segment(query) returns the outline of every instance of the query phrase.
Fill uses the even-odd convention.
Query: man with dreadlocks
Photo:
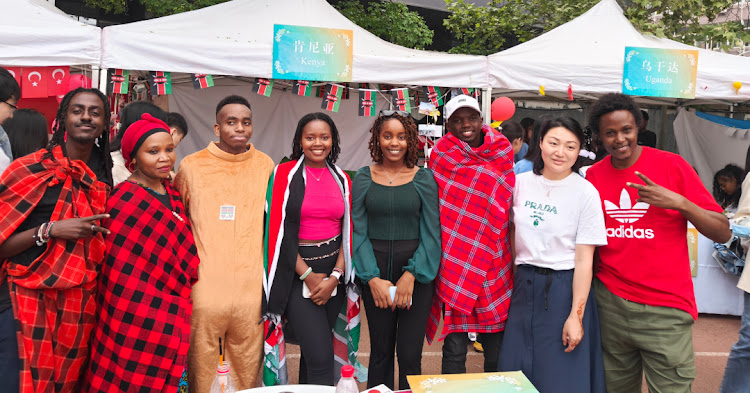
[[[249,141],[253,133],[252,114],[249,101],[240,96],[233,95],[225,98],[217,104],[214,131],[220,141],[209,143],[207,148],[185,157],[181,162],[174,180],[190,219],[200,261],[198,268],[199,281],[192,287],[191,297],[193,302],[190,350],[188,356],[189,390],[195,392],[208,392],[215,376],[218,359],[218,337],[225,337],[225,356],[231,363],[231,368],[238,390],[253,388],[260,368],[263,349],[263,324],[258,324],[261,320],[261,304],[263,297],[263,241],[265,200],[268,181],[274,169],[274,164],[270,157],[256,149]]]
[[[106,97],[99,90],[79,88],[66,94],[58,110],[56,118],[57,127],[47,148],[14,161],[0,177],[0,305],[7,310],[0,313],[0,359],[16,359],[1,365],[9,379],[3,379],[3,387],[9,391],[57,393],[80,391],[78,384],[87,359],[90,334],[95,322],[95,296],[97,267],[103,260],[105,248],[103,235],[110,232],[98,224],[109,215],[103,214],[111,179],[111,162],[105,130],[109,123],[110,111]]]

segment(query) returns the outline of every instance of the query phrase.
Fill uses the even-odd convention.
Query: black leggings
[[[415,281],[412,297],[412,306],[408,309],[397,308],[393,311],[376,307],[369,286],[365,284],[362,296],[367,318],[370,335],[371,351],[367,383],[368,389],[383,383],[394,391],[394,346],[397,353],[399,369],[399,389],[408,389],[407,375],[420,375],[423,345],[433,292],[433,283],[423,284]],[[381,278],[388,279],[395,285],[403,273],[403,269],[418,247],[419,240],[407,240],[393,241],[371,240]]]
[[[303,282],[295,275],[286,309],[285,315],[288,321],[287,327],[300,345],[301,353],[299,381],[303,383],[334,386],[333,328],[338,315],[346,298],[344,285],[338,285],[337,290],[337,295],[333,297],[323,306],[319,306],[313,303],[311,299],[302,297]],[[340,248],[341,244],[341,236],[337,240],[319,247],[313,246],[300,246],[298,253],[304,258],[308,258],[328,254]],[[317,273],[330,274],[338,259],[338,254],[322,259],[304,261]]]

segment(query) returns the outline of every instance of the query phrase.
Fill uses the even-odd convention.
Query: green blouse
[[[416,173],[412,182],[399,186],[386,186],[372,182],[370,170],[368,165],[357,172],[352,185],[353,261],[357,276],[365,283],[371,279],[380,276],[370,239],[385,240],[408,240],[419,239],[419,246],[410,260],[404,270],[413,274],[419,283],[429,283],[435,279],[442,254],[439,214],[438,188],[430,169],[420,168]],[[373,211],[368,212],[368,204]]]

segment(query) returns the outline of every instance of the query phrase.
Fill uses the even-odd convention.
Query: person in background
[[[264,313],[265,318],[278,320],[280,316],[285,316],[288,322],[285,328],[299,343],[301,352],[299,383],[333,386],[335,378],[333,328],[347,296],[345,285],[353,279],[353,267],[351,257],[351,181],[346,173],[335,165],[340,152],[340,136],[335,124],[328,115],[319,112],[305,115],[299,120],[292,144],[291,161],[277,166],[269,183],[266,245],[265,250],[270,271],[268,277],[268,296]]]
[[[17,109],[13,117],[9,119],[3,124],[11,144],[12,156],[18,158],[31,154],[45,147],[48,142],[48,126],[45,117],[38,111],[31,109]]]
[[[536,122],[532,123],[532,131],[530,135],[530,140],[529,149],[524,158],[515,163],[513,170],[516,175],[527,172],[532,171],[534,157],[539,154],[539,148],[541,140],[540,136],[541,128],[541,123],[554,117],[551,115],[543,115]]]
[[[92,333],[91,356],[84,386],[86,392],[132,391],[145,392],[176,392],[181,385],[187,387],[187,356],[190,339],[192,304],[190,299],[191,287],[197,281],[199,260],[196,247],[180,196],[168,180],[169,171],[175,160],[174,144],[167,124],[145,113],[141,118],[126,129],[121,142],[121,151],[127,162],[133,162],[133,172],[127,180],[116,186],[107,203],[106,211],[110,216],[103,224],[112,231],[105,237],[106,257],[100,272],[96,327]]]
[[[498,371],[521,370],[540,392],[551,393],[605,393],[598,314],[591,285],[593,274],[593,257],[596,246],[608,244],[599,194],[593,186],[577,173],[581,162],[579,152],[587,139],[578,121],[568,117],[559,117],[546,121],[541,127],[541,143],[540,154],[535,156],[533,172],[527,172],[517,176],[513,194],[513,213],[512,230],[516,270],[509,314],[498,363]]]
[[[471,96],[460,95],[451,99],[445,106],[445,116],[448,133],[436,143],[429,160],[439,189],[442,254],[426,335],[430,344],[438,331],[441,315],[444,321],[439,339],[443,340],[442,374],[464,373],[469,338],[467,333],[474,332],[481,334],[484,353],[484,371],[495,372],[512,289],[512,267],[508,229],[510,203],[515,177],[513,173],[512,148],[507,138],[488,125],[484,125],[478,101]]]
[[[631,97],[620,93],[610,93],[602,96],[589,110],[589,125],[610,155],[587,170],[586,178],[598,189],[604,210],[608,244],[597,249],[599,257],[594,288],[599,311],[606,385],[609,393],[640,392],[644,373],[650,392],[689,393],[696,374],[691,326],[698,315],[693,288],[686,238],[689,220],[701,234],[716,242],[724,243],[732,237],[727,219],[692,167],[678,155],[637,144],[638,128],[642,121],[641,112]]]
[[[369,388],[383,384],[394,390],[394,346],[398,355],[399,375],[399,389],[409,389],[407,375],[420,375],[423,343],[433,294],[433,284],[439,265],[441,256],[437,185],[430,169],[417,167],[418,139],[417,126],[407,112],[383,111],[372,126],[369,146],[374,165],[359,168],[352,187],[352,218],[354,223],[353,246],[354,263],[358,277],[364,285],[363,298],[370,333],[371,351],[367,384]],[[395,294],[392,300],[389,292],[394,286]]]
[[[647,146],[652,148],[656,148],[657,137],[655,133],[647,129],[648,124],[649,120],[649,116],[647,112],[643,110],[640,110],[643,120],[639,125],[638,130],[638,134],[637,141],[638,145]]]
[[[96,286],[99,267],[104,258],[105,246],[103,235],[110,232],[99,223],[109,215],[104,214],[107,195],[112,181],[107,129],[110,113],[107,97],[97,89],[78,88],[66,94],[62,100],[56,116],[56,128],[47,148],[14,160],[0,178],[0,310],[0,381],[7,392],[79,392],[83,387],[79,384],[89,353],[90,334],[96,322]]]
[[[116,140],[110,145],[113,163],[113,168],[112,172],[114,185],[118,185],[129,177],[132,172],[127,167],[130,163],[125,162],[120,151],[121,147],[121,141],[125,131],[131,124],[141,119],[143,114],[147,113],[159,120],[166,122],[167,116],[167,112],[150,102],[144,101],[133,101],[121,109],[120,114],[120,125],[118,130]]]
[[[741,186],[743,183],[745,175],[745,171],[736,165],[732,164],[728,164],[723,168],[716,172],[713,179],[713,195],[717,203],[727,212],[734,213],[738,207],[738,203],[741,198],[742,190]]]
[[[166,122],[169,126],[172,137],[176,148],[188,133],[188,126],[186,121],[184,117],[180,114],[176,112],[168,112],[167,115]]]
[[[225,345],[224,357],[231,363],[231,372],[239,390],[255,387],[263,352],[263,325],[261,321],[264,264],[263,255],[264,211],[266,188],[274,167],[272,159],[256,149],[249,141],[253,133],[253,114],[249,102],[241,96],[231,95],[221,100],[216,107],[216,122],[214,132],[219,141],[209,143],[207,148],[185,157],[182,161],[174,181],[175,188],[179,191],[190,221],[200,260],[198,281],[192,288],[191,297],[193,302],[192,327],[188,362],[190,390],[196,392],[208,392],[215,376],[218,362],[218,338],[223,336]]]
[[[519,121],[524,131],[523,136],[523,142],[530,146],[532,142],[532,136],[534,128],[535,122],[534,118],[526,117]]]
[[[529,148],[527,144],[523,141],[524,131],[520,123],[513,121],[504,121],[499,130],[511,143],[514,155],[514,162],[524,158]]]
[[[0,174],[8,166],[13,159],[12,148],[8,136],[3,128],[4,122],[13,117],[14,113],[17,108],[18,101],[21,96],[21,92],[20,87],[15,78],[5,69],[0,66]]]
[[[720,387],[719,393],[733,393],[750,391],[750,364],[750,270],[746,266],[738,282],[737,287],[744,291],[744,305],[738,341],[732,346]],[[750,147],[746,152],[745,175],[736,214],[732,218],[733,224],[750,227],[750,176],[746,176],[750,169]],[[742,239],[742,246],[748,254],[748,239]]]

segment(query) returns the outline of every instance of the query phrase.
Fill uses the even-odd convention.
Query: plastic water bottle
[[[212,383],[210,389],[210,393],[236,393],[236,387],[233,379],[230,374],[230,366],[228,361],[223,361],[218,364],[217,369],[217,374]]]
[[[356,382],[353,377],[355,369],[350,365],[346,365],[341,368],[341,378],[336,386],[335,393],[359,393],[359,389]]]

